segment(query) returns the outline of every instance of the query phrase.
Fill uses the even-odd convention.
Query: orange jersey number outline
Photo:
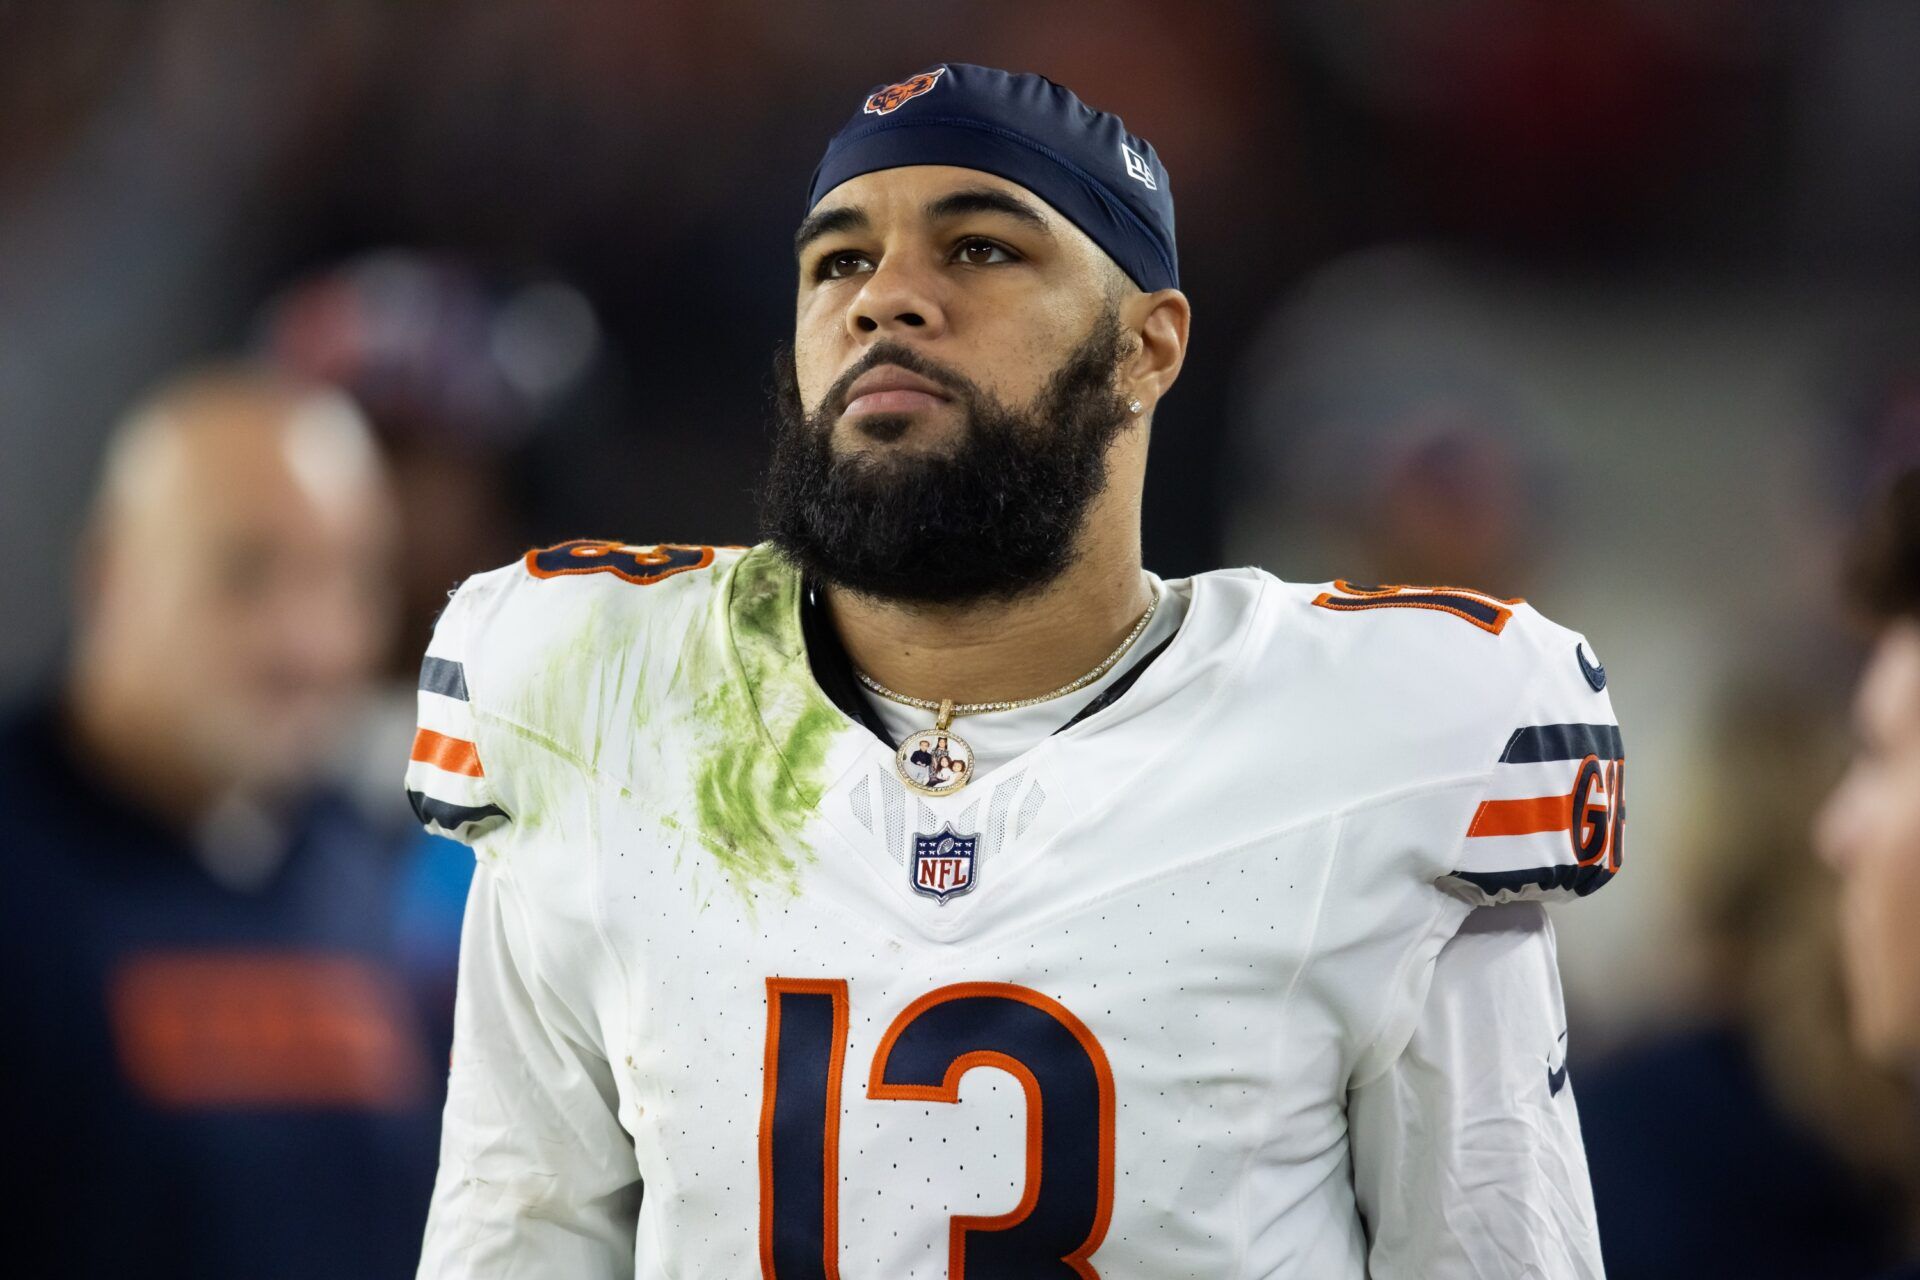
[[[1026,1103],[1025,1180],[1021,1201],[1009,1212],[995,1216],[955,1215],[949,1222],[949,1280],[964,1280],[972,1263],[979,1277],[1055,1274],[1066,1280],[1100,1280],[1090,1260],[1104,1238],[1111,1218],[1114,1183],[1115,1100],[1111,1066],[1097,1038],[1073,1012],[1039,992],[1010,983],[966,982],[937,988],[911,1003],[891,1022],[874,1055],[867,1092],[870,1099],[956,1103],[963,1075],[977,1067],[998,1067],[1021,1083]],[[846,981],[770,978],[766,1078],[760,1134],[762,1280],[837,1280],[839,1079],[844,1063],[847,1021]],[[781,1101],[797,1078],[805,1101],[820,1106],[819,1116]],[[823,1184],[817,1192],[805,1182],[815,1172]]]
[[[1503,599],[1467,588],[1394,585],[1360,586],[1336,578],[1332,591],[1319,593],[1311,604],[1337,612],[1354,612],[1382,608],[1405,608],[1438,611],[1461,619],[1491,634],[1499,635],[1512,615],[1512,606],[1525,603],[1521,598]]]
[[[523,564],[532,576],[543,579],[591,573],[610,573],[634,585],[653,585],[671,576],[711,566],[715,555],[715,547],[686,544],[635,545],[602,540],[579,539],[527,551]]]

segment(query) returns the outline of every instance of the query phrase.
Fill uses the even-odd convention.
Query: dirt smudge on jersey
[[[709,617],[709,626],[690,633],[681,669],[701,689],[694,706],[696,752],[691,775],[696,838],[750,905],[756,886],[770,884],[797,892],[800,872],[814,855],[802,835],[820,800],[829,748],[846,721],[813,684],[798,626],[798,575],[764,547],[739,560]]]

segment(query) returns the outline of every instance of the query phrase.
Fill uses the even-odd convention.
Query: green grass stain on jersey
[[[578,615],[569,619],[567,633],[554,639],[534,676],[512,691],[507,714],[553,735],[553,745],[603,777],[625,782],[631,748],[641,727],[654,718],[658,675],[653,669],[657,624],[656,616],[617,596],[590,599],[578,606]],[[626,591],[643,591],[651,588],[627,586]]]
[[[755,896],[798,889],[800,874],[814,855],[802,835],[820,800],[828,751],[846,721],[813,683],[798,625],[799,576],[764,548],[706,573],[590,594],[549,592],[552,603],[539,611],[540,641],[521,678],[496,691],[504,732],[527,742],[522,758],[500,766],[513,772],[522,831],[543,825],[559,835],[590,839],[591,824],[582,808],[596,787],[610,785],[648,810],[663,830],[675,832],[675,865],[684,853],[697,876],[736,891],[751,911]]]
[[[582,595],[570,599],[553,592],[539,614],[545,626],[531,662],[515,668],[518,677],[493,690],[498,701],[497,734],[526,743],[505,760],[488,761],[489,772],[512,775],[514,823],[523,834],[543,829],[556,839],[588,839],[593,826],[587,811],[595,785],[610,784],[631,799],[631,748],[649,705],[649,637],[646,615],[616,593]]]
[[[693,708],[696,748],[691,774],[695,837],[735,888],[751,901],[755,886],[768,884],[797,892],[800,872],[814,856],[802,835],[820,800],[829,748],[847,722],[813,683],[797,622],[799,575],[765,547],[749,553],[736,566],[703,634],[690,635],[681,670],[704,687]],[[738,654],[740,666],[733,666],[729,649]]]
[[[831,710],[805,712],[771,751],[760,737],[750,699],[732,690],[717,690],[702,699],[696,713],[724,731],[742,735],[737,745],[721,745],[703,754],[696,763],[693,781],[697,823],[695,836],[735,886],[747,891],[755,883],[772,883],[797,892],[799,872],[813,855],[800,836],[818,801],[818,790],[805,791],[787,773],[818,774],[839,719]]]

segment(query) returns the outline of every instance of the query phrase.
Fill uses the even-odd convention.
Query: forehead
[[[183,405],[155,428],[147,466],[130,498],[139,537],[183,536],[198,540],[284,538],[314,543],[333,539],[356,545],[386,519],[385,488],[375,445],[356,412],[345,401],[329,395],[290,396],[235,393]]]
[[[1102,252],[1078,227],[1029,188],[986,171],[947,165],[914,165],[878,170],[851,178],[828,191],[809,212],[807,222],[840,210],[860,214],[873,226],[896,226],[937,220],[942,199],[969,192],[990,192],[1013,199],[1039,216],[1050,234],[1089,253]]]

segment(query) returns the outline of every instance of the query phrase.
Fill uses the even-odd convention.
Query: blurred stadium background
[[[823,141],[867,88],[945,59],[1044,71],[1152,139],[1172,173],[1195,340],[1185,376],[1157,418],[1146,525],[1149,566],[1166,576],[1249,562],[1294,579],[1455,582],[1525,597],[1589,635],[1612,676],[1633,770],[1628,873],[1606,894],[1558,916],[1581,1096],[1615,1275],[1865,1275],[1897,1254],[1915,1215],[1906,1105],[1845,1058],[1824,930],[1826,885],[1804,841],[1811,804],[1833,775],[1853,652],[1831,583],[1840,539],[1874,485],[1920,455],[1920,13],[1912,0],[1190,0],[843,2],[228,0],[0,2],[0,538],[0,689],[29,697],[59,670],[78,544],[104,441],[138,396],[183,369],[239,355],[340,383],[363,403],[401,481],[406,607],[386,677],[406,685],[438,597],[460,576],[562,537],[751,542],[770,353],[791,325],[790,236]],[[1719,1195],[1807,1240],[1803,1270],[1699,1269],[1687,1220],[1711,1217]],[[1736,1096],[1724,1124],[1685,1089],[1723,1051],[1752,1071],[1751,1098],[1710,1070],[1702,1094]],[[1770,1108],[1794,1157],[1774,1166],[1730,1137],[1764,1127],[1752,1109]],[[398,806],[399,755],[358,751],[374,804]]]

